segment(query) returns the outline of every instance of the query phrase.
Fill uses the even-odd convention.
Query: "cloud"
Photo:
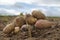
[[[10,5],[15,4],[16,1],[14,0],[0,0],[0,5],[8,5],[6,4]]]
[[[20,11],[21,12],[31,12],[31,11],[36,9],[42,11],[45,15],[50,16],[60,16],[60,0],[0,0],[0,12],[3,12],[1,13],[5,12],[8,14],[13,14],[18,15]],[[6,13],[4,13],[4,14],[5,14]]]
[[[0,6],[0,10],[2,10],[2,12],[4,11],[4,12],[7,12],[9,15],[13,14],[12,15],[18,15],[21,12],[25,13],[25,12],[31,13],[32,12],[32,10],[39,10],[42,11],[46,16],[60,16],[60,7],[59,6],[49,6],[49,7],[48,6],[37,6],[32,4],[27,4],[27,3],[16,3],[15,5],[4,5],[2,6],[2,5]],[[19,4],[21,4],[19,5]],[[21,6],[19,7],[19,6]],[[16,6],[15,6],[16,5]],[[22,7],[22,8],[21,7]],[[0,11],[1,12],[1,11]],[[4,13],[5,14],[5,13]]]
[[[19,12],[15,10],[10,10],[2,8],[0,8],[0,15],[17,15],[21,12]]]
[[[3,4],[8,5],[13,5],[17,2],[27,3],[28,4],[32,4],[40,6],[40,5],[43,6],[60,6],[60,0],[0,0],[0,5],[5,5]]]
[[[46,4],[60,4],[60,0],[36,0],[35,2],[37,3]]]
[[[22,12],[24,12],[31,9],[32,8],[36,8],[41,6],[34,5],[32,4],[22,3],[18,2],[13,5],[0,5],[0,8],[2,8],[10,10],[14,10]]]
[[[48,7],[45,12],[47,15],[48,16],[59,16],[60,18],[60,9],[59,11],[60,8],[58,7]]]
[[[33,1],[31,0],[0,0],[0,5],[4,5],[4,4],[8,5],[6,4],[10,5],[15,4],[17,2],[29,3],[31,4]]]

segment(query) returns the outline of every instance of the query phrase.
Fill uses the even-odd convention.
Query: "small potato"
[[[3,33],[7,34],[11,33],[14,29],[14,23],[12,23],[8,24],[3,30]]]
[[[46,17],[43,13],[37,10],[33,10],[35,11],[32,11],[32,16],[38,19],[45,19]]]
[[[14,32],[15,34],[19,32],[20,30],[20,28],[19,27],[15,27]]]
[[[47,28],[53,26],[51,25],[56,25],[56,23],[48,21],[49,20],[38,20],[35,25],[35,27],[40,28]]]

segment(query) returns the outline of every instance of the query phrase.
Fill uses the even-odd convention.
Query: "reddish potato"
[[[51,27],[51,26],[56,24],[56,23],[48,21],[49,20],[38,20],[35,25],[35,27],[40,28],[46,28]]]

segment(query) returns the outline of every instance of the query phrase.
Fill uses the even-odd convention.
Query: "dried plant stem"
[[[31,35],[31,29],[28,25],[27,20],[26,22],[28,30],[29,37],[33,37]]]

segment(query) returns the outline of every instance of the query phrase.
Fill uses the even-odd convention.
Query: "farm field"
[[[31,40],[29,39],[33,40],[60,40],[60,25],[56,25],[56,27],[52,27],[44,29],[39,29],[33,30],[31,34],[32,34],[32,38],[33,39],[29,38],[28,33],[29,32],[19,32],[19,33],[8,36],[5,36],[3,32],[2,31],[5,26],[13,21],[13,19],[17,16],[0,16],[0,40]],[[60,22],[60,17],[48,17],[48,20],[52,20],[58,22]]]

